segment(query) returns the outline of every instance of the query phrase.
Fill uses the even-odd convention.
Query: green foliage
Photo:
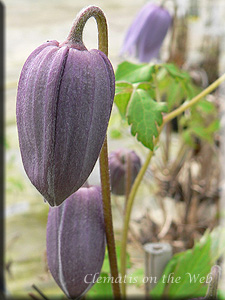
[[[120,64],[116,71],[116,86],[115,103],[123,120],[126,120],[131,127],[131,132],[143,145],[151,150],[154,150],[153,139],[158,136],[158,128],[162,123],[163,113],[170,112],[181,105],[185,101],[189,100],[201,92],[201,89],[193,84],[188,73],[180,69],[176,66],[172,64],[162,64],[158,65],[148,64],[135,64],[125,61]],[[210,143],[213,141],[214,134],[219,128],[219,122],[214,104],[202,99],[198,104],[191,108],[189,114],[185,114],[178,120],[179,126],[182,130],[182,135],[184,142],[191,146],[194,146],[196,137],[204,140]],[[161,102],[155,101],[156,95],[160,97]]]
[[[225,252],[225,230],[221,228],[216,228],[211,234],[207,233],[204,235],[200,242],[196,243],[194,248],[175,255],[167,265],[161,278],[155,288],[151,291],[150,295],[154,298],[165,297],[176,299],[206,296],[205,295],[207,290],[207,284],[210,280],[210,276],[207,277],[210,272],[211,268],[216,262],[219,257]],[[172,282],[171,277],[175,279],[177,278],[178,283]]]
[[[133,94],[132,100],[129,106],[127,113],[128,122],[131,126],[131,132],[133,136],[137,135],[137,138],[143,145],[152,150],[154,149],[153,137],[158,137],[158,131],[157,124],[158,126],[162,125],[162,112],[167,112],[167,107],[165,103],[158,103],[151,98],[148,92],[141,89],[137,89]]]
[[[114,101],[119,109],[119,111],[123,119],[125,119],[126,115],[127,106],[131,98],[133,91],[133,85],[130,84],[125,82],[120,82],[116,84],[116,95]]]
[[[220,125],[217,116],[217,112],[214,104],[209,102],[205,100],[201,100],[191,108],[191,113],[188,115],[184,115],[180,120],[181,125],[185,128],[182,134],[184,139],[186,143],[193,147],[194,141],[196,137],[205,141],[209,143],[213,143],[214,137],[214,133],[219,130]]]
[[[132,83],[143,82],[152,80],[152,75],[155,71],[155,66],[151,64],[135,64],[125,61],[120,64],[117,69],[115,73],[116,81],[126,81],[130,83]]]

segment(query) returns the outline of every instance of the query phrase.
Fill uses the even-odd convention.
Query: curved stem
[[[105,16],[103,12],[99,7],[95,6],[89,6],[80,11],[76,18],[72,28],[67,39],[71,44],[74,44],[79,45],[85,49],[86,49],[83,42],[83,30],[85,25],[87,21],[90,17],[94,17],[97,23],[98,31],[98,47],[100,51],[104,52],[107,57],[108,53],[108,35],[107,24]]]
[[[113,277],[112,284],[113,294],[116,299],[120,299],[120,288],[119,283],[116,279],[119,277],[118,272],[116,252],[114,236],[111,206],[110,179],[109,181],[108,155],[107,144],[107,136],[106,134],[99,158],[100,164],[100,170],[102,193],[103,207],[105,227],[106,236],[108,253],[110,266],[111,276]],[[67,43],[69,43],[72,45],[76,44],[76,49],[78,45],[81,51],[86,49],[83,42],[83,30],[86,23],[89,18],[94,17],[97,23],[98,33],[98,49],[103,52],[107,57],[108,53],[108,33],[107,24],[105,16],[103,12],[99,7],[93,6],[88,6],[82,10],[77,16],[67,39]]]

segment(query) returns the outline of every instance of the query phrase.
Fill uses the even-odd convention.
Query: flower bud
[[[77,298],[86,293],[94,283],[93,281],[94,275],[100,273],[104,258],[105,252],[105,235],[103,211],[101,193],[100,187],[92,186],[87,188],[83,187],[69,197],[59,207],[50,207],[47,226],[47,257],[49,269],[56,282],[66,295],[70,298]],[[96,281],[98,276],[94,276]]]
[[[172,18],[167,10],[161,6],[159,6],[149,2],[142,8],[136,17],[129,29],[126,35],[121,52],[121,54],[127,52],[131,55],[136,55],[140,62],[149,62],[153,58],[157,57],[161,46],[168,30],[172,23]]]
[[[77,44],[68,40],[60,45],[57,41],[46,42],[31,53],[23,67],[20,78],[18,88],[16,114],[20,148],[23,163],[26,173],[33,184],[49,203],[51,206],[58,205],[74,192],[79,189],[89,176],[98,158],[105,137],[114,97],[114,87],[115,81],[112,67],[106,55],[100,51],[93,49],[89,51],[81,44]]]
[[[140,159],[135,152],[127,149],[117,149],[119,150],[114,151],[109,154],[109,166],[110,174],[111,190],[113,194],[118,195],[125,195],[126,185],[126,180],[128,160],[129,158],[131,177],[131,185],[132,185],[141,167],[141,163]]]

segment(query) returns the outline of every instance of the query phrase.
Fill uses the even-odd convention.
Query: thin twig
[[[32,288],[36,290],[43,299],[48,300],[49,300],[38,287],[34,284],[33,283]]]

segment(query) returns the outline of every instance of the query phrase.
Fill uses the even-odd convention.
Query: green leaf
[[[167,105],[164,103],[159,103],[155,101],[151,98],[149,93],[141,89],[138,89],[133,93],[132,98],[129,104],[128,109],[127,115],[128,119],[128,122],[131,126],[131,132],[133,136],[137,135],[137,139],[145,146],[150,149],[153,150],[154,147],[153,138],[158,136],[158,131],[157,124],[158,126],[162,125],[163,120],[162,116],[162,112],[167,112]]]
[[[116,92],[115,96],[114,101],[118,108],[122,118],[125,119],[126,115],[127,106],[130,99],[133,91],[133,87],[132,84],[127,83],[123,82],[120,82],[116,83]]]
[[[183,71],[173,64],[163,64],[163,66],[172,77],[176,79],[178,78],[183,79],[188,79],[190,78],[189,74]]]
[[[209,143],[214,143],[214,136],[215,132],[219,130],[220,126],[220,122],[219,122],[217,110],[214,104],[205,100],[201,100],[195,105],[190,109],[190,113],[183,115],[180,119],[180,125],[184,127],[185,129],[182,134],[186,141],[189,145],[194,144],[195,137],[197,137]]]
[[[218,259],[225,251],[225,228],[217,228],[210,233],[206,232],[202,239],[191,249],[175,255],[167,265],[160,280],[150,294],[153,298],[158,297],[166,297],[174,299],[188,298],[205,296],[207,289],[207,285],[206,283],[210,281],[210,276],[207,278],[212,266],[215,264]],[[172,278],[177,280],[179,283],[172,282]]]
[[[117,95],[123,93],[128,93],[128,94],[132,93],[133,89],[133,85],[127,82],[123,82],[119,81],[120,82],[116,82],[115,90],[115,94]]]
[[[168,88],[168,94],[167,99],[168,107],[169,111],[173,109],[176,105],[179,106],[181,102],[184,98],[184,91],[180,83],[174,80],[172,80],[172,81]]]
[[[125,61],[118,65],[118,67],[115,73],[116,82],[117,81],[126,81],[132,83],[142,82],[149,81],[152,79],[152,75],[155,71],[155,66],[151,64],[134,64],[127,61]]]
[[[202,100],[198,102],[198,106],[203,112],[208,113],[214,113],[215,111],[215,104],[212,103],[206,100]]]

